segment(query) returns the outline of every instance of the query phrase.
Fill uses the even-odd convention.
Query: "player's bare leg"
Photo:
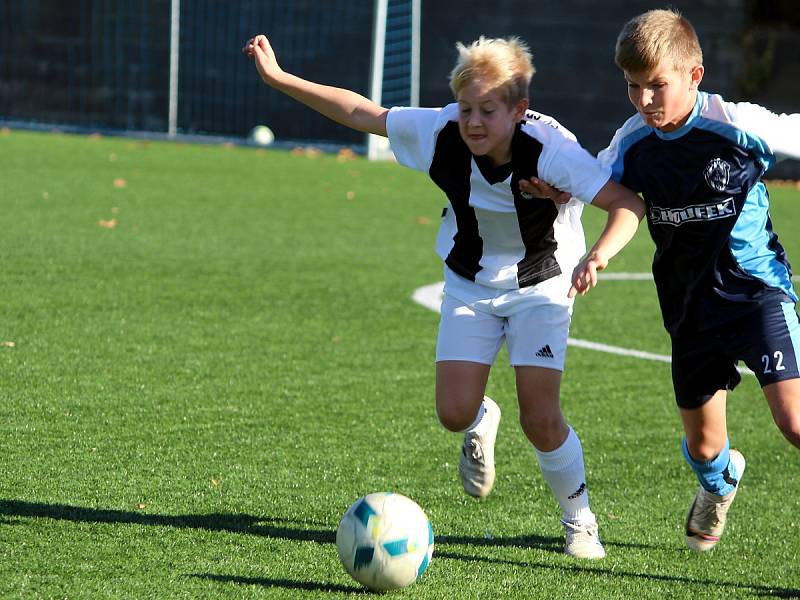
[[[795,378],[778,382],[764,386],[763,390],[772,413],[774,421],[786,439],[796,447],[800,449],[800,379]]]
[[[516,366],[515,370],[520,413],[520,422],[525,433],[532,444],[543,475],[560,505],[566,538],[565,553],[580,558],[601,558],[605,556],[605,551],[599,538],[596,519],[589,507],[582,446],[578,437],[565,421],[560,405],[560,390],[561,372],[557,370],[531,366]]]
[[[686,522],[685,541],[690,548],[699,551],[711,550],[720,539],[724,529],[728,512],[738,489],[738,484],[746,464],[742,454],[728,447],[726,416],[726,390],[718,390],[709,400],[698,408],[690,409],[681,408],[680,413],[686,435],[684,446],[684,457],[697,475],[700,485],[690,507]]]
[[[560,401],[560,393],[561,371],[531,366],[515,366],[517,391],[520,411],[519,418],[524,433],[537,450],[544,452],[550,452],[561,446],[566,439],[569,429],[561,410]]]
[[[459,464],[459,473],[464,489],[469,495],[480,498],[487,496],[492,490],[495,479],[494,447],[501,414],[496,403],[484,395],[490,369],[489,365],[466,361],[438,361],[436,371],[436,400],[437,412],[440,422],[451,431],[464,432],[464,436]]]
[[[697,408],[691,409],[680,408],[679,410],[686,437],[686,444],[692,458],[698,462],[707,462],[719,455],[725,445],[728,438],[726,415],[726,406],[727,394],[725,390],[719,390],[704,404]]]
[[[436,362],[436,409],[439,420],[446,429],[456,432],[463,431],[473,422],[481,406],[490,371],[490,365],[467,361],[448,361]]]

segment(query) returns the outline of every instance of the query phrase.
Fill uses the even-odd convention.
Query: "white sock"
[[[475,418],[473,422],[467,427],[462,432],[476,432],[482,435],[481,427],[483,418],[486,413],[487,407],[486,409],[487,402],[495,403],[488,396],[484,396],[484,400],[480,405]]]
[[[590,508],[585,472],[582,445],[576,433],[570,426],[566,441],[558,449],[548,452],[542,452],[534,447],[535,454],[544,478],[549,485],[562,510],[564,520],[572,521],[595,522],[595,517]]]

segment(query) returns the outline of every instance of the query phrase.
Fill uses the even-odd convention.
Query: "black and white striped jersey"
[[[610,169],[601,166],[591,154],[580,146],[574,135],[549,116],[530,111],[517,127],[512,142],[512,161],[506,165],[494,168],[486,158],[472,155],[458,131],[458,105],[454,103],[441,108],[391,108],[387,120],[387,132],[393,152],[401,164],[427,173],[448,199],[437,239],[436,250],[449,269],[464,278],[492,288],[516,289],[534,285],[564,272],[569,273],[586,250],[580,218],[583,203],[590,203],[610,177]],[[571,193],[574,200],[558,209],[551,200],[530,197],[519,190],[519,180],[537,176],[557,188]]]

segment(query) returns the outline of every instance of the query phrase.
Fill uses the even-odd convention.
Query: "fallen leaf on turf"
[[[291,154],[295,156],[303,156],[314,159],[318,157],[322,153],[319,149],[312,147],[304,147],[300,146],[292,149]]]
[[[127,183],[127,181],[123,178],[117,178],[113,180],[113,185],[118,188],[122,188],[126,187]]]
[[[140,510],[146,508],[147,505],[144,503],[137,503],[135,506],[135,508]]]
[[[3,347],[7,347],[12,348],[16,347],[16,343],[12,341],[2,341],[4,342],[0,342],[0,346]]]
[[[111,229],[115,228],[118,224],[118,220],[115,218],[109,219],[111,220],[106,220],[102,219],[98,221],[98,225],[104,228]]]
[[[213,488],[214,487],[219,487],[219,486],[221,483],[221,481],[216,479],[211,479],[210,482]]]
[[[347,199],[349,200],[353,200],[355,197],[355,192],[351,191],[347,191],[346,196]]]
[[[337,162],[345,162],[351,160],[353,160],[356,156],[355,152],[349,148],[343,148],[338,151],[337,157]]]
[[[415,218],[415,223],[421,225],[429,225],[430,223],[430,219],[426,217],[422,216],[420,216]]]

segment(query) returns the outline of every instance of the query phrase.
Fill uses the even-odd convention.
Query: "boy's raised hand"
[[[382,107],[358,93],[348,89],[325,85],[301,78],[283,70],[279,65],[266,35],[256,35],[247,42],[242,49],[244,54],[253,59],[261,79],[272,88],[291,97],[332,120],[355,130],[387,137],[386,122],[389,109]]]
[[[278,64],[273,50],[266,36],[264,35],[257,35],[247,42],[242,49],[242,52],[249,57],[254,59],[256,67],[261,78],[267,85],[272,85],[283,72]]]
[[[548,198],[552,200],[557,204],[565,204],[569,202],[571,198],[571,193],[563,192],[541,180],[535,177],[528,179],[521,179],[519,183],[521,191],[539,198]]]
[[[575,268],[572,275],[572,284],[568,293],[568,297],[572,298],[579,294],[584,295],[593,287],[597,284],[597,272],[606,268],[609,261],[592,250]]]

